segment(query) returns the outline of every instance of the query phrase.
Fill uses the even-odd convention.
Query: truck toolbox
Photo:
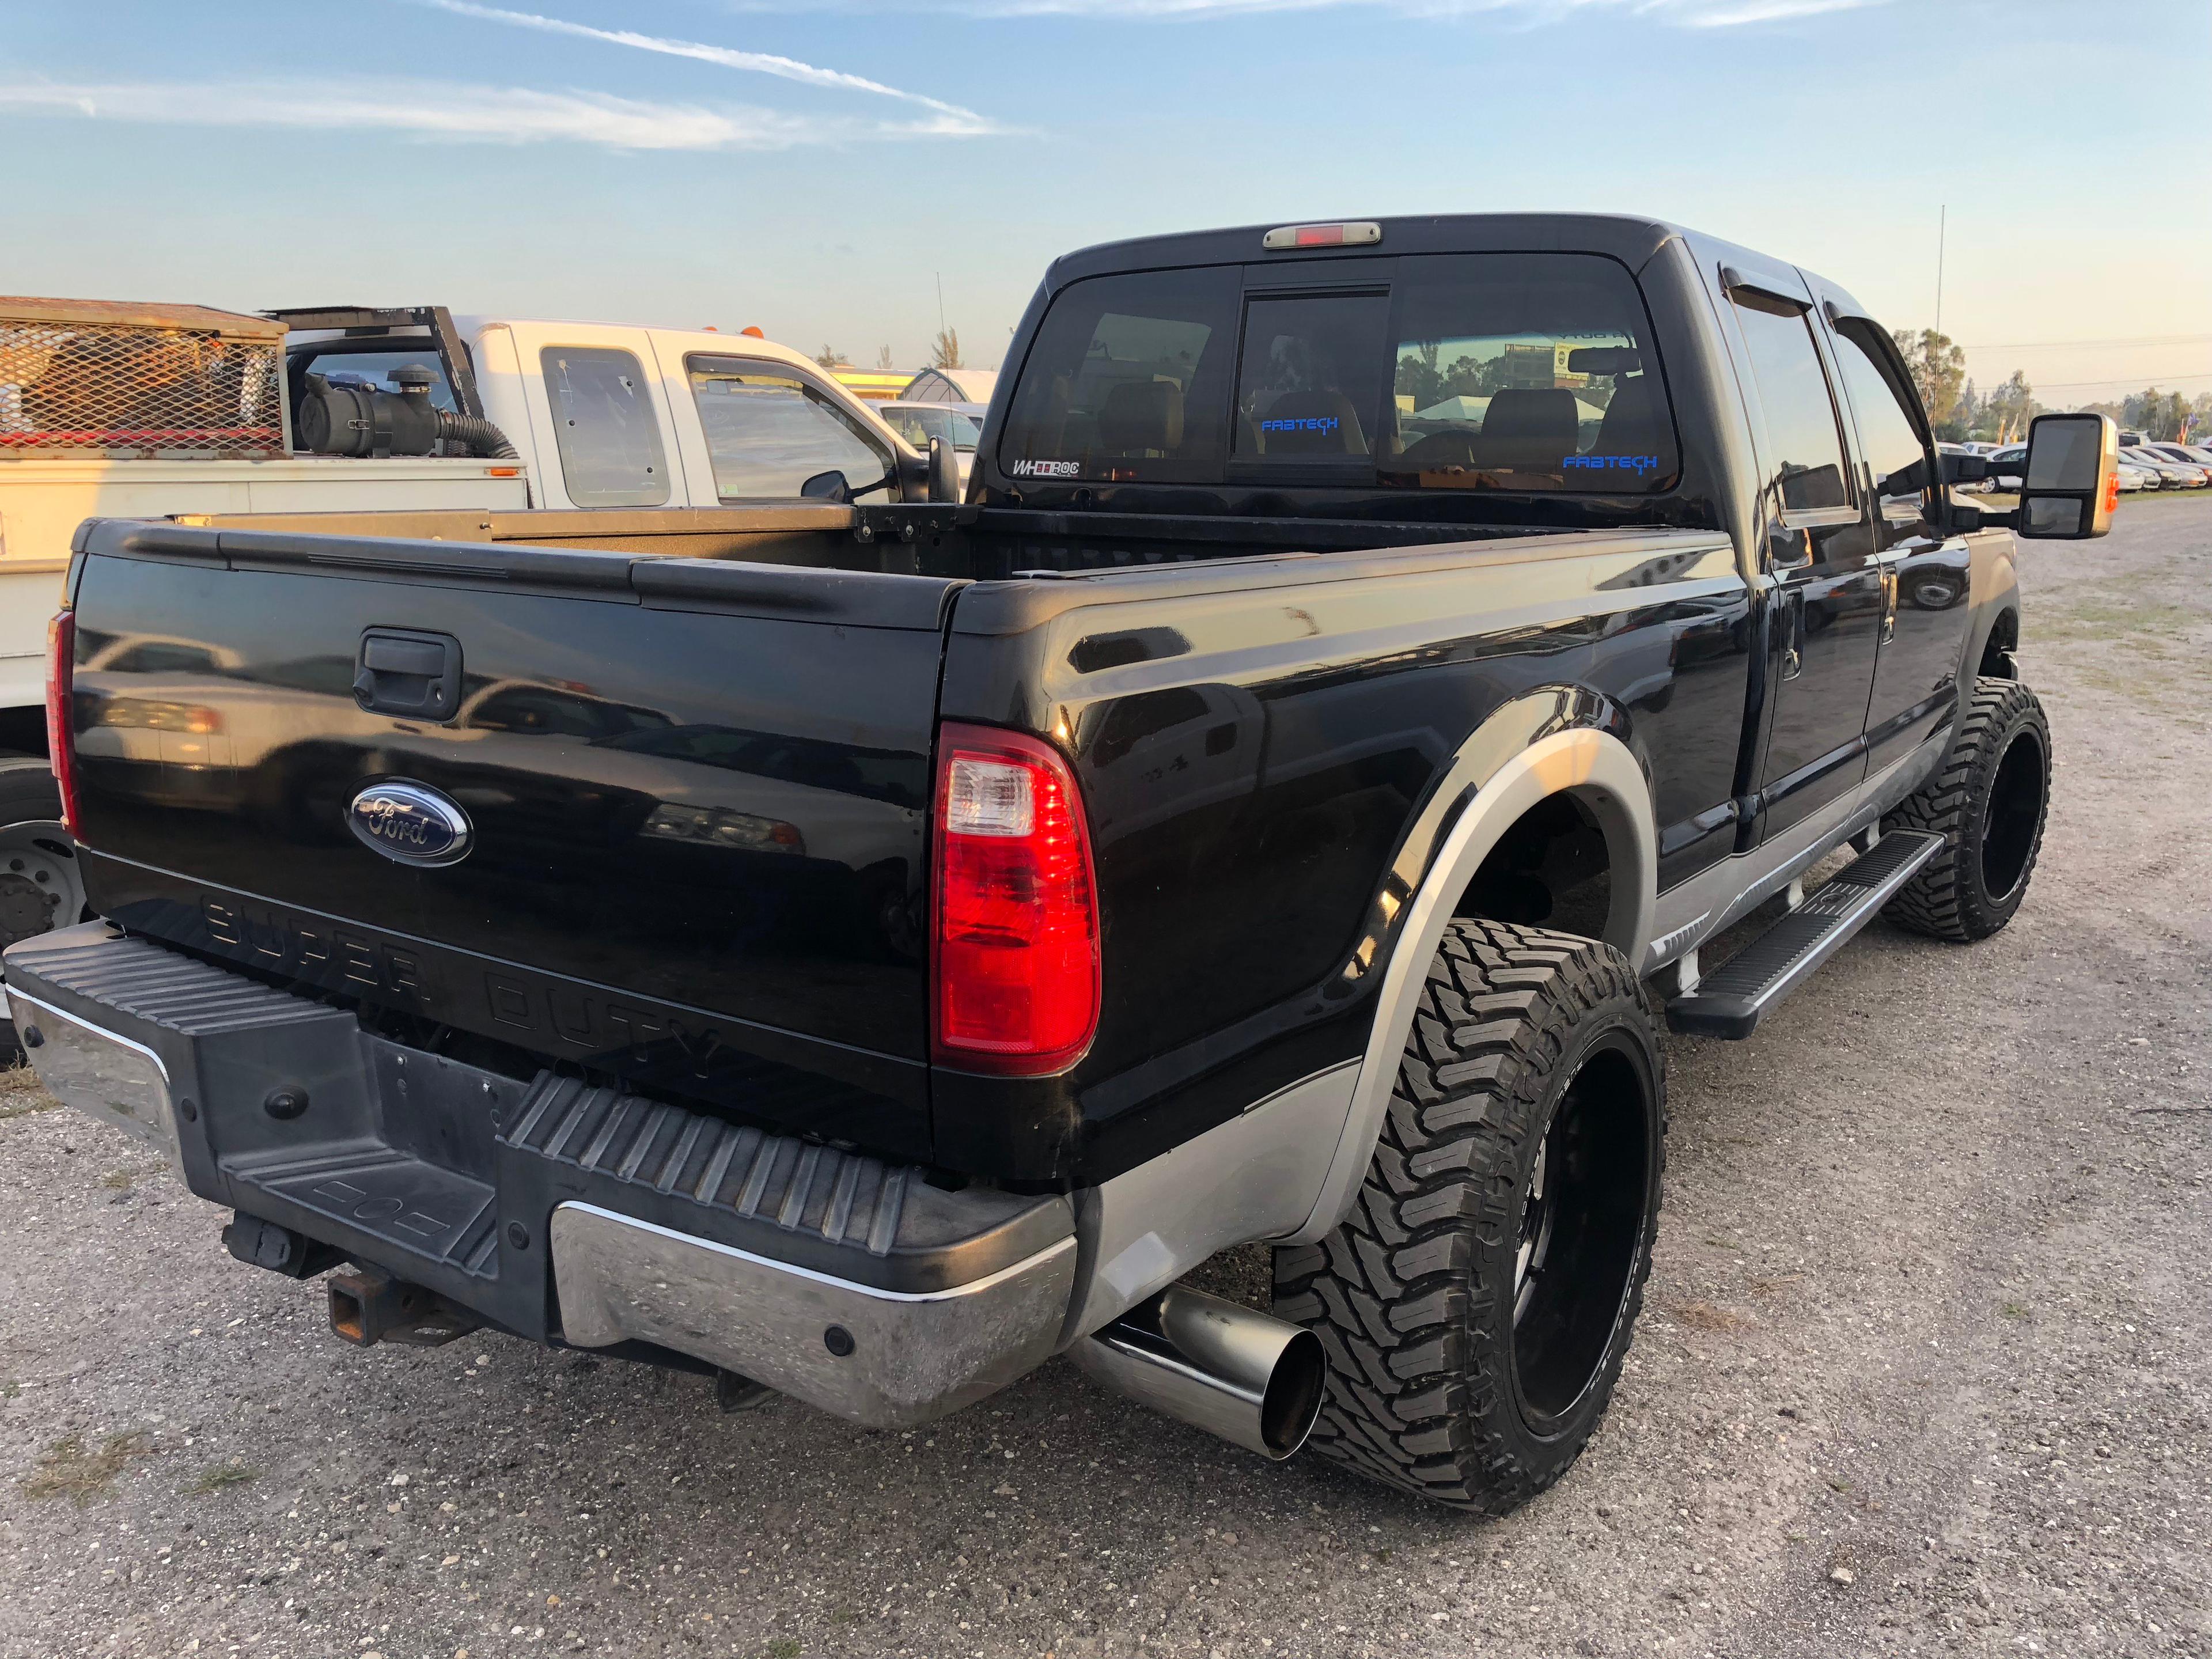
[[[197,1194],[313,1238],[521,1336],[588,1348],[641,1342],[728,1369],[870,1426],[906,1426],[968,1404],[1039,1364],[1058,1346],[1076,1267],[1073,1210],[1067,1197],[935,1187],[923,1170],[771,1133],[546,1073],[523,1082],[365,1033],[355,1017],[94,922],[19,944],[5,957],[9,995],[44,1078],[68,1104],[126,1128],[164,1151]]]

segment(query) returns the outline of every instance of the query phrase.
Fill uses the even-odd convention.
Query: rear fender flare
[[[1571,793],[1591,810],[1606,837],[1612,872],[1612,903],[1605,938],[1637,963],[1650,937],[1656,895],[1657,836],[1650,789],[1644,769],[1626,743],[1611,732],[1584,726],[1532,735],[1556,719],[1560,705],[1546,696],[1552,720],[1532,720],[1538,699],[1524,699],[1495,714],[1468,740],[1427,813],[1446,826],[1407,907],[1407,918],[1385,965],[1370,1034],[1341,1136],[1311,1212],[1296,1232],[1273,1241],[1284,1244],[1311,1242],[1329,1233],[1347,1213],[1373,1156],[1425,975],[1457,901],[1501,837],[1530,809],[1554,795]]]

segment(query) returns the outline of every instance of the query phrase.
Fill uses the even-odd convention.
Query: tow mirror
[[[2077,539],[2106,535],[2118,495],[2118,433],[2115,423],[2109,416],[2088,412],[2039,416],[2031,425],[2014,532],[2025,538]]]
[[[932,502],[957,502],[961,497],[956,447],[943,437],[933,437],[928,443],[927,500]]]
[[[850,496],[849,483],[842,471],[832,470],[810,477],[800,484],[799,493],[802,498],[840,503],[848,502]]]

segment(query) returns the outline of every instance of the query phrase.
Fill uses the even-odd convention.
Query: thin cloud
[[[896,123],[803,117],[756,107],[659,103],[594,94],[441,83],[373,85],[198,82],[73,84],[0,82],[0,109],[66,112],[93,118],[142,124],[330,130],[380,130],[457,141],[515,144],[565,141],[639,151],[758,151],[878,138],[970,136],[973,129],[942,112]]]
[[[969,109],[854,75],[809,64],[789,58],[653,35],[625,29],[608,29],[549,16],[477,3],[472,0],[419,0],[421,3],[458,15],[606,43],[646,52],[696,60],[730,69],[760,73],[814,86],[866,93],[912,102],[972,125],[978,133],[1000,131],[994,122]]]
[[[1889,4],[1892,0],[725,0],[731,9],[750,12],[796,9],[821,11],[863,9],[878,4],[908,9],[995,18],[1063,16],[1124,21],[1204,21],[1356,9],[1425,19],[1450,19],[1491,15],[1542,24],[1583,12],[1613,11],[1689,28],[1723,28],[1767,23]]]
[[[1678,20],[1692,27],[1719,27],[1741,26],[1865,9],[1871,4],[1887,3],[1887,0],[1734,0],[1734,3],[1713,3],[1711,0],[1701,3],[1673,8],[1685,14]]]

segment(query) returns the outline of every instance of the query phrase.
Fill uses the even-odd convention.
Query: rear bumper
[[[1054,1351],[1073,1283],[1077,1251],[1073,1234],[983,1279],[930,1292],[887,1291],[719,1244],[590,1205],[569,1202],[555,1209],[550,1231],[566,1340],[578,1346],[604,1346],[625,1340],[644,1340],[720,1364],[854,1421],[878,1427],[913,1425],[975,1401],[1041,1363]]]
[[[19,988],[0,1000],[0,1006],[15,1021],[16,1036],[48,1091],[70,1106],[122,1130],[161,1151],[173,1169],[180,1161],[174,1103],[167,1066],[154,1049],[83,1019]]]
[[[1074,1287],[1078,1252],[1069,1200],[930,1187],[921,1172],[545,1073],[526,1083],[364,1032],[354,1017],[94,923],[24,942],[6,953],[5,980],[31,1062],[58,1099],[159,1146],[198,1195],[283,1226],[431,1291],[521,1336],[586,1348],[642,1341],[736,1371],[864,1425],[921,1424],[983,1397],[1039,1364],[1056,1348]]]

